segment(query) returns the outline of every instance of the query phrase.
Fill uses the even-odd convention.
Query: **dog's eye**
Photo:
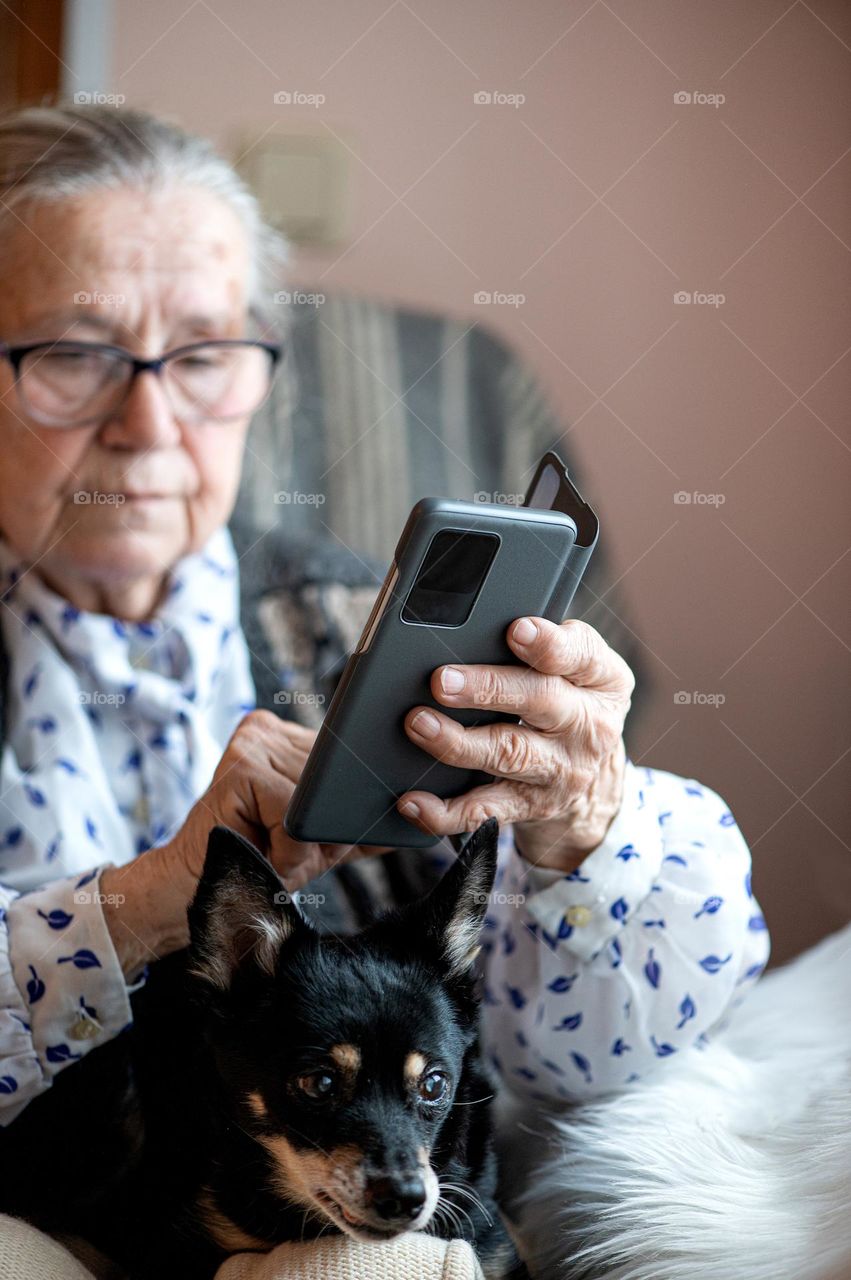
[[[449,1085],[447,1076],[442,1071],[433,1071],[421,1079],[419,1086],[419,1094],[421,1099],[426,1102],[432,1104],[442,1101],[448,1090]]]
[[[338,1083],[336,1075],[328,1071],[322,1071],[298,1077],[296,1083],[301,1092],[313,1100],[322,1101],[333,1097],[337,1094]]]

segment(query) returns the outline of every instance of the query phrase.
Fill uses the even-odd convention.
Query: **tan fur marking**
[[[247,1093],[245,1100],[250,1109],[258,1119],[264,1119],[268,1117],[268,1112],[265,1103],[257,1090]]]
[[[416,1087],[427,1066],[427,1059],[420,1051],[413,1051],[406,1056],[403,1069],[405,1082],[410,1089]]]
[[[245,1232],[217,1208],[213,1202],[209,1187],[199,1193],[197,1207],[209,1235],[220,1247],[230,1252],[249,1250],[268,1250],[270,1246],[268,1241],[263,1241]]]
[[[361,1066],[361,1053],[356,1045],[345,1043],[341,1043],[332,1047],[329,1056],[347,1079],[347,1083],[352,1084]]]
[[[275,1188],[281,1196],[290,1201],[315,1208],[314,1192],[320,1188],[336,1198],[335,1188],[347,1204],[362,1197],[365,1183],[362,1165],[364,1152],[353,1146],[341,1146],[328,1153],[311,1150],[302,1152],[295,1149],[284,1135],[268,1135],[257,1138],[272,1157],[275,1165]]]

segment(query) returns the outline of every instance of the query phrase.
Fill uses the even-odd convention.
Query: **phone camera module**
[[[485,580],[498,548],[499,538],[497,534],[448,529],[440,531],[433,537],[402,610],[401,617],[403,621],[417,625],[459,627],[466,622]]]

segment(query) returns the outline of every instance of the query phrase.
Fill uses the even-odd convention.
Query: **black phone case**
[[[577,521],[563,512],[425,498],[413,508],[397,546],[393,561],[356,651],[346,665],[284,819],[286,829],[296,840],[425,848],[437,841],[405,820],[394,808],[398,797],[410,789],[424,789],[448,799],[490,780],[488,775],[440,763],[411,742],[404,731],[403,718],[415,705],[434,706],[466,725],[518,719],[502,711],[450,710],[434,701],[429,688],[432,671],[446,663],[517,664],[504,638],[511,622],[522,615],[542,616],[558,623],[564,618],[596,541],[596,517],[590,545],[577,546]],[[401,620],[402,608],[433,537],[444,528],[496,533],[500,543],[468,619],[459,627],[419,625]]]

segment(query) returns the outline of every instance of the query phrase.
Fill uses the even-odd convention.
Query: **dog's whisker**
[[[435,1207],[431,1222],[435,1228],[435,1232],[447,1226],[451,1226],[456,1232],[459,1228],[459,1223],[454,1217],[453,1209],[450,1203],[439,1193],[438,1200]],[[440,1193],[440,1184],[438,1184],[439,1191]]]
[[[463,1217],[467,1219],[473,1238],[475,1238],[475,1226],[472,1218],[469,1212],[459,1204],[453,1204],[452,1206],[453,1212],[457,1215],[463,1215]],[[460,1216],[458,1219],[460,1228]]]
[[[456,1205],[455,1207],[458,1214],[462,1215],[467,1220],[472,1238],[475,1239],[475,1227],[471,1215],[465,1210],[459,1206]]]
[[[464,1228],[458,1215],[459,1206],[452,1205],[444,1199],[441,1194],[438,1201],[438,1208],[442,1209],[448,1224],[457,1233],[460,1238],[465,1238]]]
[[[441,1203],[441,1198],[439,1194],[432,1218],[429,1224],[429,1230],[433,1224],[436,1228],[439,1226],[444,1215],[445,1204]]]
[[[468,1185],[461,1183],[457,1183],[441,1180],[440,1187],[459,1195],[463,1195],[467,1197],[482,1214],[489,1226],[493,1226],[493,1220],[481,1199]]]
[[[493,1099],[496,1095],[492,1094],[481,1098],[469,1101],[459,1102],[453,1102],[453,1107],[476,1105]]]
[[[468,1181],[458,1178],[440,1178],[440,1185],[466,1195],[475,1200],[483,1210],[484,1208],[483,1204],[478,1194]]]

